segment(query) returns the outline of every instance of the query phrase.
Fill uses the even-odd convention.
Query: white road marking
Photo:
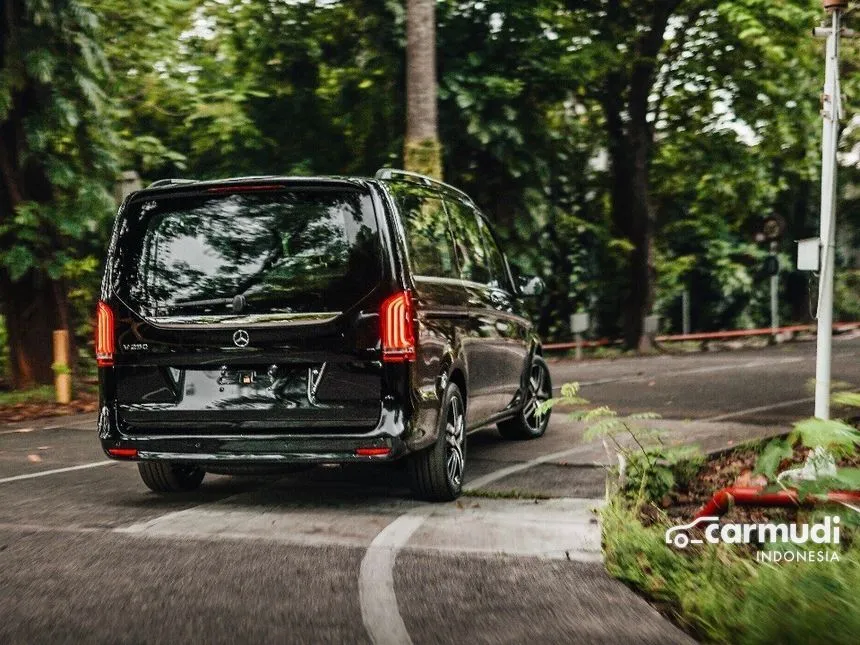
[[[531,468],[535,466],[565,458],[577,453],[589,450],[591,446],[585,445],[581,445],[574,448],[544,455],[525,462],[517,463],[497,470],[467,482],[466,491],[477,490],[508,476]],[[595,463],[594,466],[601,465]]]
[[[62,429],[87,430],[91,429],[95,430],[97,421],[95,418],[82,421],[77,421],[66,424],[56,424],[39,427],[29,427],[5,430],[0,431],[0,435],[31,433],[41,431]]]
[[[748,415],[801,404],[809,403],[815,401],[814,397],[807,397],[805,398],[787,401],[735,411],[714,416],[694,420],[698,422],[713,422],[740,417]]]
[[[359,577],[359,597],[362,619],[368,634],[375,645],[411,645],[412,642],[399,611],[394,585],[393,570],[397,554],[423,522],[429,511],[422,513],[408,513],[399,517],[383,529],[372,541],[361,563]]]
[[[0,530],[6,531],[17,532],[24,531],[38,533],[73,533],[77,534],[92,533],[99,533],[104,532],[104,528],[98,527],[66,526],[54,526],[39,524],[5,523],[0,523]]]
[[[0,431],[0,435],[15,434],[22,433],[20,434],[33,432],[35,429],[31,427],[21,428],[17,429]]]
[[[91,429],[95,430],[97,422],[96,418],[83,421],[65,424],[55,424],[36,429],[39,430],[51,430],[64,429],[87,430]]]
[[[722,365],[663,372],[657,372],[650,374],[613,377],[588,381],[580,381],[579,385],[583,387],[601,385],[613,383],[625,383],[648,382],[662,378],[711,373],[723,371],[739,370],[776,365],[804,362],[809,360],[805,357],[789,357],[773,360],[758,360],[737,364]],[[553,390],[560,390],[561,386],[555,386]]]
[[[361,564],[359,579],[360,604],[364,625],[374,645],[411,645],[412,642],[399,611],[393,584],[393,571],[397,555],[421,525],[430,513],[429,509],[423,513],[408,513],[400,516],[379,533],[369,547]],[[483,476],[470,483],[470,489],[475,489],[512,474],[545,462],[568,456],[583,448],[579,447],[536,458],[524,463],[506,467]],[[568,551],[566,557],[583,561],[601,561],[599,530],[595,525],[597,533],[597,554],[584,549]],[[599,503],[601,500],[589,500],[588,503]]]
[[[93,468],[115,464],[120,462],[108,460],[95,462],[73,466],[25,474],[0,479],[0,484],[5,483],[30,479],[57,474],[74,471]]]

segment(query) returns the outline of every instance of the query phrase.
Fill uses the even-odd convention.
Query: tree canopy
[[[665,330],[680,329],[680,292],[692,292],[694,329],[707,330],[765,323],[767,290],[760,267],[769,250],[754,241],[763,218],[776,213],[788,222],[781,248],[783,319],[808,320],[810,291],[806,275],[792,271],[793,240],[816,234],[823,46],[810,35],[822,15],[819,1],[589,0],[487,0],[468,2],[443,0],[435,4],[439,131],[445,180],[468,191],[497,224],[510,256],[524,271],[542,275],[550,288],[536,310],[541,333],[551,338],[569,337],[568,315],[583,309],[596,314],[596,333],[640,344],[643,315],[660,313]],[[167,0],[145,4],[107,0],[11,0],[0,27],[3,45],[0,63],[0,214],[2,298],[11,340],[19,286],[58,284],[51,290],[68,295],[70,283],[92,284],[112,211],[106,199],[119,169],[135,169],[145,180],[182,176],[206,178],[247,174],[373,174],[379,166],[403,166],[407,113],[406,2],[394,1]],[[856,75],[845,74],[846,108],[840,210],[841,266],[856,266],[853,237],[860,221],[857,163]],[[842,291],[855,298],[857,279],[843,270]],[[857,68],[856,51],[849,43],[843,52],[847,73]]]

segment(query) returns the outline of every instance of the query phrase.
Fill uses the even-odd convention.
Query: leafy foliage
[[[816,231],[820,125],[821,46],[808,33],[821,14],[817,0],[707,2],[703,0],[623,2],[545,0],[464,2],[437,2],[440,132],[445,180],[466,189],[496,223],[508,251],[523,272],[544,276],[549,289],[534,308],[540,332],[547,338],[569,338],[568,316],[576,311],[591,311],[596,335],[617,337],[630,293],[630,262],[640,245],[620,223],[612,205],[634,182],[614,184],[608,103],[631,106],[636,92],[644,113],[635,115],[649,143],[646,160],[653,244],[648,281],[655,283],[654,306],[669,329],[680,329],[680,292],[691,290],[694,330],[763,324],[767,314],[767,287],[758,270],[767,251],[753,242],[761,218],[776,212],[788,220],[782,248],[784,320],[809,318],[808,278],[789,269],[790,240],[811,236]],[[118,0],[21,0],[16,32],[4,32],[0,79],[0,123],[15,118],[24,137],[22,151],[42,176],[38,191],[0,209],[0,264],[14,280],[34,268],[52,277],[70,276],[67,265],[102,253],[111,203],[108,190],[117,167],[137,170],[146,180],[184,175],[204,178],[245,174],[373,174],[378,167],[403,164],[405,23],[403,3],[390,0],[303,2],[189,0],[131,3]],[[840,213],[848,240],[860,223],[860,170],[845,168]],[[841,317],[856,317],[859,292],[850,252],[842,251],[837,291]],[[858,85],[856,44],[845,43],[846,122],[851,122]],[[633,91],[633,74],[650,68],[645,93]],[[844,136],[845,151],[857,144],[860,128],[850,126]],[[31,92],[26,105],[20,103],[24,86]],[[616,160],[630,156],[624,147]]]
[[[110,98],[105,89],[110,68],[102,50],[99,17],[81,0],[22,0],[6,3],[0,19],[0,297],[6,317],[12,382],[18,388],[51,381],[50,333],[54,329],[78,324],[70,318],[65,280],[68,266],[102,251],[111,211],[116,208],[110,191],[116,171],[114,152],[116,144],[109,117]],[[96,293],[88,294],[91,303]]]
[[[4,181],[0,185],[0,264],[13,282],[32,269],[44,271],[54,279],[61,277],[65,265],[80,251],[68,243],[83,244],[103,225],[114,205],[103,181],[113,173],[112,136],[105,119],[107,101],[102,85],[109,69],[99,43],[99,24],[96,15],[75,0],[53,3],[30,0],[14,4],[19,14],[9,13],[18,20],[2,24],[3,47],[0,71],[0,157],[5,161],[2,171]]]
[[[847,423],[837,420],[824,420],[816,418],[809,418],[796,423],[793,430],[788,439],[790,443],[798,443],[810,448],[821,447],[838,454],[852,454],[860,444],[860,431]]]
[[[798,445],[812,449],[804,467],[815,473],[815,480],[795,482],[794,486],[803,494],[838,489],[860,490],[860,468],[834,468],[834,456],[842,457],[855,455],[860,447],[860,430],[844,421],[834,419],[826,420],[815,418],[809,418],[795,423],[793,430],[786,438],[777,438],[770,441],[764,446],[756,465],[756,470],[769,478],[777,478],[779,468],[783,460],[790,458]],[[860,407],[860,395],[854,392],[839,392],[833,395],[833,401],[837,404]],[[821,463],[825,457],[829,464]]]
[[[702,456],[695,446],[669,446],[664,442],[665,430],[649,427],[648,422],[659,420],[659,415],[652,413],[640,413],[622,417],[605,405],[594,408],[579,409],[569,414],[571,419],[586,423],[584,439],[588,441],[601,440],[610,458],[617,457],[619,465],[616,471],[621,491],[638,505],[648,502],[657,501],[678,485],[686,485],[702,463]],[[578,395],[579,386],[575,383],[567,383],[562,386],[560,396],[542,403],[537,412],[543,414],[556,405],[583,407],[589,402]]]
[[[704,545],[694,553],[680,552],[667,547],[664,540],[665,523],[644,527],[635,512],[622,500],[615,498],[601,511],[607,571],[659,603],[697,636],[706,642],[754,644],[818,642],[826,632],[828,642],[848,645],[855,642],[860,620],[854,601],[855,590],[860,581],[860,548],[855,538],[851,546],[843,547],[838,562],[762,564],[753,561],[750,553],[728,544]],[[843,538],[843,545],[852,542]]]

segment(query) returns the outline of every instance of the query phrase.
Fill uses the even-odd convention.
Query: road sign
[[[797,269],[801,271],[819,271],[820,267],[820,252],[821,242],[819,237],[797,240]]]

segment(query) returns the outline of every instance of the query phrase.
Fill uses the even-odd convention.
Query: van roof
[[[212,188],[257,185],[263,186],[292,185],[337,185],[355,187],[366,187],[367,180],[355,177],[327,176],[313,176],[315,177],[267,175],[263,176],[248,176],[208,180],[200,180],[176,178],[157,180],[139,192],[147,192],[152,191],[163,192],[179,190],[192,187],[196,190],[206,190]]]
[[[180,178],[161,179],[154,182],[141,191],[135,193],[154,191],[161,192],[176,191],[192,187],[198,190],[204,190],[226,187],[255,185],[266,186],[288,185],[325,186],[336,186],[366,188],[370,182],[392,182],[407,183],[451,194],[471,202],[472,198],[459,189],[427,176],[411,172],[390,168],[384,168],[377,171],[374,178],[347,176],[286,176],[272,175],[248,176],[208,180],[200,180]]]

